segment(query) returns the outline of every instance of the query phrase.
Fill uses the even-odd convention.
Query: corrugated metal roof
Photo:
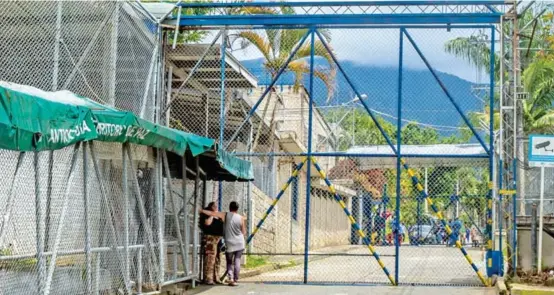
[[[401,145],[401,153],[410,167],[434,167],[432,166],[460,167],[481,166],[485,167],[488,162],[488,158],[482,158],[487,154],[480,144],[437,144],[433,145]],[[359,170],[396,168],[396,159],[392,150],[388,145],[375,145],[373,146],[356,146],[349,149],[344,153],[344,156],[365,154],[372,155],[377,155],[374,157],[355,157]],[[476,156],[472,158],[457,158],[447,157],[452,155],[459,156],[459,155]],[[388,155],[392,157],[381,157]]]

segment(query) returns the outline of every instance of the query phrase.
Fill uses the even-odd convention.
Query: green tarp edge
[[[98,137],[93,120],[92,111],[88,108],[50,100],[18,91],[5,87],[3,82],[0,86],[0,149],[23,151],[33,151],[56,150],[72,145],[80,141],[92,140]]]
[[[68,91],[48,92],[29,86],[0,81],[0,149],[23,151],[33,151],[56,150],[72,145],[80,141],[95,140],[107,142],[130,143],[163,149],[174,153],[182,157],[188,148],[194,157],[213,151],[221,168],[238,178],[246,180],[253,180],[252,166],[250,162],[236,157],[225,151],[216,147],[215,140],[159,125],[139,118],[131,112],[122,111],[96,102]]]
[[[218,148],[217,151],[217,160],[220,165],[223,168],[228,171],[232,174],[240,178],[248,180],[252,180],[254,179],[252,167],[252,163],[251,162],[237,157],[222,149]]]

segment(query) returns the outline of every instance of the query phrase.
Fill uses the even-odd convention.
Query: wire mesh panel
[[[184,163],[190,169],[178,178],[165,153],[133,145],[85,144],[76,154],[71,147],[51,154],[41,152],[35,161],[31,153],[0,152],[5,166],[0,196],[2,219],[0,226],[0,274],[7,282],[0,291],[23,293],[22,281],[38,282],[32,288],[52,293],[145,292],[190,278],[204,279],[207,270],[205,244],[199,225],[199,210],[214,201],[225,212],[233,200],[239,204],[239,213],[247,219],[248,242],[241,281],[478,285],[483,278],[477,270],[485,268],[482,248],[491,237],[490,194],[491,114],[494,72],[489,57],[480,56],[468,64],[460,44],[475,42],[482,51],[491,53],[489,27],[359,27],[319,26],[317,30],[302,26],[189,26],[184,30],[166,25],[162,31],[140,3],[115,1],[87,2],[8,2],[0,13],[2,64],[0,79],[50,90],[65,89],[176,129],[216,139],[218,147],[252,162],[254,181],[245,183],[211,181],[192,163]],[[298,14],[363,14],[387,11],[393,15],[402,9],[392,5],[373,10],[363,5],[349,9],[327,7],[310,12],[305,7],[253,5],[202,7],[198,6],[181,9],[176,7],[168,14],[171,25],[182,12],[188,16],[234,14],[243,17],[248,14],[291,16]],[[410,8],[424,13],[464,13],[463,9],[447,5],[439,9]],[[477,5],[470,10],[479,15],[491,9]]]

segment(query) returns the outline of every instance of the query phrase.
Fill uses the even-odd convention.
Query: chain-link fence
[[[17,171],[29,179],[15,182],[28,202],[12,202],[12,195],[19,190],[1,187],[0,204],[8,204],[9,212],[28,211],[20,221],[2,222],[0,273],[11,278],[5,290],[14,291],[26,277],[40,275],[53,282],[52,293],[85,292],[89,289],[117,291],[131,288],[137,292],[193,277],[202,279],[206,270],[205,250],[198,224],[198,210],[213,201],[225,212],[231,201],[239,202],[239,213],[247,218],[248,241],[241,280],[246,281],[476,285],[483,283],[484,253],[491,237],[489,147],[490,131],[485,119],[490,96],[489,66],[466,64],[456,49],[456,42],[483,28],[450,27],[424,28],[319,28],[316,32],[304,27],[189,27],[161,32],[139,4],[132,2],[13,2],[0,12],[3,36],[0,78],[49,90],[67,89],[170,127],[217,139],[220,147],[252,162],[255,180],[249,183],[223,183],[208,180],[194,166],[180,179],[170,179],[174,172],[161,154],[134,146],[125,154],[120,146],[95,144],[99,163],[89,155],[90,172],[77,160],[71,202],[78,202],[62,215],[63,204],[38,210],[25,204],[34,202],[32,156],[26,155]],[[63,200],[72,149],[54,152],[59,169],[51,181],[41,174],[40,183],[59,204]],[[245,6],[232,8],[186,8],[181,14],[295,14],[295,10],[287,6],[271,8]],[[35,261],[36,211],[47,211],[45,227],[65,230],[45,233],[44,261]],[[6,152],[6,182],[13,178],[19,155]],[[40,155],[40,170],[50,169],[45,153]],[[67,246],[60,236],[57,249],[52,249],[61,232],[68,234]],[[30,232],[29,236],[16,234],[15,225]],[[303,162],[309,153],[318,162]],[[89,223],[90,241],[83,239]],[[83,182],[84,170],[93,181]],[[89,192],[88,207],[81,195]],[[75,257],[62,265],[62,256]],[[485,39],[479,44],[486,48],[490,43]],[[66,214],[64,223],[57,222]]]
[[[181,180],[169,180],[174,174],[163,161],[162,155],[147,147],[129,146],[126,150],[119,144],[84,143],[55,152],[21,153],[2,151],[2,192],[0,196],[0,263],[1,293],[22,294],[124,294],[157,291],[164,285],[200,277],[200,237],[197,225],[198,211],[204,200],[205,175],[189,163],[188,182],[183,185]],[[1,59],[0,79],[52,91],[69,90],[103,104],[132,112],[147,120],[156,121],[157,97],[163,77],[160,70],[160,37],[157,23],[138,2],[106,1],[77,2],[65,1],[30,2],[15,1],[3,3],[0,15]]]

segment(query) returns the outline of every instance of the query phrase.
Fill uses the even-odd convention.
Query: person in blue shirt
[[[452,230],[452,232],[450,236],[450,246],[454,246],[459,239],[460,232],[462,227],[462,224],[460,220],[456,217],[452,222],[451,220],[450,226]]]

